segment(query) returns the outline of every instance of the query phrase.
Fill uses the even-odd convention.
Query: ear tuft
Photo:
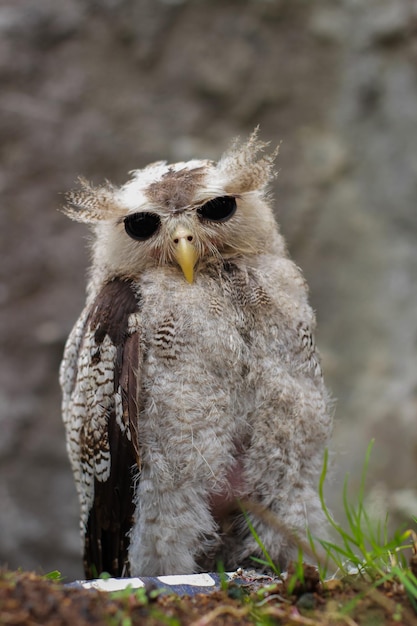
[[[65,195],[67,203],[62,209],[65,214],[72,219],[79,222],[93,224],[102,221],[110,221],[120,218],[124,213],[115,201],[115,189],[109,182],[104,186],[98,187],[94,187],[85,178],[79,178],[80,189],[72,191]]]
[[[274,166],[279,148],[278,146],[271,154],[264,153],[265,149],[269,147],[269,142],[264,142],[258,139],[259,127],[256,127],[245,144],[241,144],[239,138],[235,139],[228,151],[223,155],[218,163],[217,168],[220,174],[226,177],[226,190],[230,193],[242,193],[257,190],[262,190],[275,175]]]

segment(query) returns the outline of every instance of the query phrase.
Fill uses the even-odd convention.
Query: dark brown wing
[[[129,332],[128,327],[129,316],[139,310],[138,295],[133,291],[131,283],[115,279],[104,286],[91,309],[90,318],[87,323],[90,334],[93,333],[97,351],[91,358],[90,368],[97,368],[97,376],[102,375],[104,354],[112,353],[114,396],[107,409],[107,430],[105,437],[110,463],[110,468],[105,478],[98,472],[94,472],[94,494],[86,525],[84,551],[84,569],[87,578],[94,578],[106,571],[113,576],[124,576],[129,574],[127,556],[129,541],[128,535],[132,525],[135,507],[134,502],[134,484],[140,469],[138,434],[139,398],[141,362],[139,329]],[[90,375],[88,380],[95,380],[94,375]]]

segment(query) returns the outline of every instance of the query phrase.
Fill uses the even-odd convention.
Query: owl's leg
[[[323,389],[315,382],[306,378],[300,380],[286,373],[273,371],[265,375],[262,388],[258,390],[257,409],[253,416],[253,429],[251,442],[245,458],[245,476],[248,487],[247,499],[259,505],[260,514],[249,513],[249,517],[268,554],[280,568],[285,568],[291,560],[297,558],[298,546],[294,537],[298,536],[305,541],[308,527],[313,536],[326,537],[326,523],[318,495],[318,479],[322,465],[324,448],[329,432],[330,418],[328,414]],[[243,516],[239,516],[235,521],[235,543],[231,545],[230,566],[246,565],[251,556],[264,557]],[[271,524],[262,513],[265,508],[277,522]]]
[[[293,498],[284,502],[276,500],[268,505],[266,501],[249,500],[245,516],[236,514],[233,531],[225,542],[224,553],[226,557],[224,561],[226,568],[233,570],[237,568],[269,570],[269,565],[259,564],[259,559],[266,563],[269,558],[280,571],[285,571],[291,561],[295,561],[298,556],[298,547],[302,549],[304,562],[310,562],[310,553],[305,551],[307,526],[314,537],[326,539],[325,521],[314,490],[302,489],[295,487],[293,491]],[[265,552],[261,549],[250,528],[249,523],[264,546]],[[254,514],[251,509],[255,510]]]
[[[200,571],[197,562],[198,555],[207,550],[210,543],[218,542],[217,529],[209,509],[206,492],[202,485],[186,483],[181,485],[177,483],[174,488],[168,490],[166,484],[159,489],[157,483],[145,469],[140,480],[137,498],[137,518],[132,529],[129,556],[130,567],[132,575],[145,575],[150,576],[176,574],[188,574]]]

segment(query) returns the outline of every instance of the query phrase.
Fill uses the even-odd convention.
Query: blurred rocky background
[[[368,477],[368,494],[373,507],[406,522],[417,513],[417,6],[416,0],[77,0],[2,0],[0,4],[0,329],[0,563],[41,571],[58,569],[69,579],[82,576],[78,527],[78,505],[65,449],[57,374],[65,340],[83,305],[88,252],[86,227],[71,222],[58,211],[63,202],[62,193],[74,187],[80,173],[97,184],[106,178],[119,185],[126,180],[128,171],[158,159],[181,160],[196,157],[217,158],[235,135],[245,136],[259,123],[262,138],[280,146],[279,176],[274,188],[277,215],[291,252],[308,279],[318,319],[318,336],[327,382],[337,402],[332,478],[328,488],[329,504],[339,513],[342,476],[349,470],[353,492],[358,486],[366,448],[372,436],[376,439]]]

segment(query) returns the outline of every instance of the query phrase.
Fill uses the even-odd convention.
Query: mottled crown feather
[[[67,203],[62,211],[73,220],[92,224],[104,221],[121,221],[131,207],[125,205],[126,196],[119,194],[134,184],[135,195],[138,200],[138,208],[150,201],[154,202],[162,194],[164,198],[170,191],[168,181],[173,172],[177,185],[181,176],[181,188],[185,183],[187,169],[190,173],[190,180],[198,181],[203,190],[207,184],[207,190],[223,189],[225,193],[238,195],[258,190],[262,191],[274,175],[274,163],[278,152],[278,148],[271,153],[265,151],[269,144],[258,139],[258,126],[244,144],[236,138],[217,163],[197,160],[169,165],[165,162],[152,163],[143,169],[132,172],[133,178],[120,189],[107,182],[101,186],[95,187],[83,178],[79,178],[80,188],[66,194]]]

